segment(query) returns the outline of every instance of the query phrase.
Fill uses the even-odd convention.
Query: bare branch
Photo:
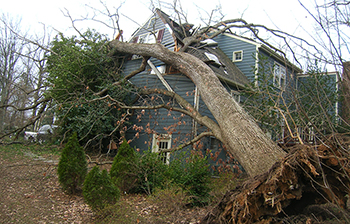
[[[211,136],[215,136],[214,133],[210,132],[203,132],[201,133],[194,138],[187,142],[178,146],[178,147],[173,148],[164,150],[164,149],[159,152],[159,153],[166,152],[174,152],[179,150],[183,150],[182,149],[197,142],[204,137]]]

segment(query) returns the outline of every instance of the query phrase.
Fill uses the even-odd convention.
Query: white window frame
[[[236,62],[243,61],[243,50],[239,50],[241,51],[234,51],[233,54],[233,62]],[[237,59],[236,55],[238,54],[239,53],[241,57]]]
[[[144,43],[153,44],[157,42],[158,32],[159,34],[160,29],[159,29],[154,32],[150,32],[140,35],[139,36],[137,42],[138,43]],[[141,40],[146,40],[143,42],[141,42]]]
[[[273,82],[274,86],[282,89],[283,88],[284,90],[286,83],[286,67],[276,62],[274,63],[273,74]]]
[[[170,149],[171,147],[172,134],[153,134],[152,147],[152,152],[157,153],[159,153],[159,155],[164,163],[167,165],[169,165],[170,159],[170,152],[165,152],[165,155],[161,153],[161,148],[159,148],[163,146],[167,147],[164,149]]]

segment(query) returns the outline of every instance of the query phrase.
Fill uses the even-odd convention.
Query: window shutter
[[[157,42],[157,43],[161,43],[165,30],[166,29],[162,29],[158,31]]]

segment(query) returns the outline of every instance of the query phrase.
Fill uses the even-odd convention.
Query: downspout
[[[258,77],[259,61],[259,49],[261,46],[260,44],[256,44],[256,50],[255,59],[256,57],[255,64],[255,72],[254,83],[255,87],[258,87]]]
[[[195,87],[194,100],[194,108],[197,112],[199,109],[199,92],[197,86]],[[198,133],[198,124],[196,120],[194,118],[193,121],[193,130],[192,132],[194,137],[196,137]]]
[[[339,107],[338,109],[339,105],[339,100],[338,98],[335,104],[336,121],[337,120],[338,122],[339,118]],[[340,73],[336,72],[336,91],[338,96],[339,94],[339,87],[340,83],[339,85],[340,81],[339,78],[339,74]]]

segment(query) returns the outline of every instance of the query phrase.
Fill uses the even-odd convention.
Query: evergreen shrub
[[[134,149],[130,147],[130,146],[125,139],[119,148],[117,154],[114,158],[110,172],[110,175],[114,184],[123,192],[130,192],[134,190],[137,185],[138,180],[136,172],[136,165],[135,167],[136,159],[136,155]]]
[[[74,133],[69,139],[62,151],[58,166],[57,172],[58,172],[59,181],[64,191],[69,194],[75,194],[79,187],[83,184],[85,177],[87,173],[87,163],[84,151],[82,147],[79,144],[76,133]]]
[[[116,203],[120,196],[120,190],[114,186],[108,173],[105,169],[101,172],[98,166],[95,166],[87,175],[83,187],[83,195],[86,202],[93,210],[100,210],[108,206]]]
[[[207,157],[191,152],[189,156],[188,153],[178,154],[172,162],[170,163],[168,172],[170,177],[174,183],[182,187],[192,198],[191,203],[193,205],[198,206],[207,204],[210,200],[210,196],[211,186],[210,187],[211,179],[211,174],[209,169],[209,165]]]

